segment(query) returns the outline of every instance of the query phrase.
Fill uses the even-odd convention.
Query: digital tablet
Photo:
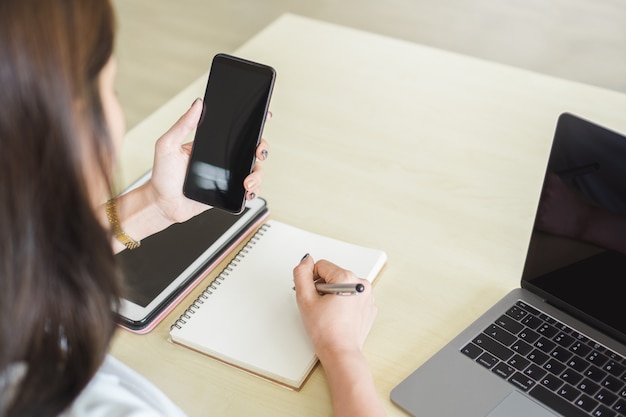
[[[267,202],[260,197],[246,203],[244,211],[237,215],[216,209],[211,209],[183,223],[177,223],[158,233],[143,239],[140,247],[133,250],[125,250],[115,255],[124,274],[126,289],[119,313],[120,325],[136,333],[146,333],[153,329],[186,295],[254,229],[268,216]]]

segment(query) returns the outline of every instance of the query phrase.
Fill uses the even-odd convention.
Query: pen
[[[363,292],[365,288],[363,284],[359,283],[331,284],[320,282],[316,282],[315,285],[317,291],[321,294],[352,295],[356,295],[358,293]]]

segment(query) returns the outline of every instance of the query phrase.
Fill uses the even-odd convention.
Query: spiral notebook
[[[317,234],[273,220],[268,220],[251,238],[229,264],[189,307],[171,327],[170,335],[173,342],[209,356],[245,371],[295,390],[300,389],[318,361],[303,327],[296,302],[292,272],[305,253],[309,253],[315,260],[326,259],[353,271],[356,275],[373,282],[385,265],[387,257],[384,251],[354,244]]]

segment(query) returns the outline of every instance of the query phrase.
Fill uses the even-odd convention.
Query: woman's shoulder
[[[102,416],[147,417],[165,416],[172,417],[183,417],[184,413],[156,387],[142,376],[112,356],[108,355],[101,367],[92,380],[70,407],[61,417],[98,417]]]

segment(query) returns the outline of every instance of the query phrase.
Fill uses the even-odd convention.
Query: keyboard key
[[[574,354],[562,347],[558,346],[550,353],[550,356],[564,363],[574,355]]]
[[[560,375],[560,378],[571,385],[575,386],[576,385],[583,379],[583,376],[569,369],[565,371]]]
[[[575,402],[576,405],[584,410],[588,412],[590,412],[595,408],[596,408],[598,404],[599,403],[586,395],[581,395]]]
[[[499,319],[497,319],[495,323],[506,330],[513,334],[519,333],[525,327],[510,317],[503,314]]]
[[[514,353],[509,349],[495,340],[484,334],[477,336],[473,341],[474,344],[504,361],[508,360]]]
[[[600,405],[592,414],[592,416],[597,417],[616,417],[617,415],[615,412],[602,405]]]
[[[578,332],[574,331],[572,334],[573,337],[579,341],[585,343],[587,343],[589,340],[585,335],[581,334]]]
[[[619,414],[601,405],[592,413],[592,416],[597,417],[615,417]]]
[[[556,345],[554,342],[552,342],[546,338],[542,337],[534,343],[533,346],[537,348],[546,353],[548,353],[553,350]]]
[[[535,384],[534,380],[531,379],[519,372],[517,372],[511,376],[508,381],[510,382],[517,387],[525,391],[526,391],[530,388]]]
[[[604,366],[608,361],[608,357],[596,351],[594,351],[587,355],[586,358],[590,363],[592,363],[597,366],[600,367]]]
[[[527,359],[517,354],[515,354],[512,358],[507,361],[507,363],[515,368],[520,371],[524,370],[531,362]]]
[[[528,315],[523,320],[522,318],[521,323],[531,329],[536,329],[541,325],[545,322],[544,321],[532,315]]]
[[[532,330],[528,329],[523,329],[518,335],[519,338],[530,344],[534,343],[536,341],[540,338],[540,335]]]
[[[476,360],[476,362],[484,366],[489,369],[490,369],[499,362],[498,358],[497,358],[489,353],[485,352],[479,356]]]
[[[607,352],[605,353],[609,358],[610,359],[616,362],[619,362],[624,361],[625,358],[621,355],[617,353],[607,349]]]
[[[567,365],[571,368],[578,372],[582,372],[586,370],[590,365],[587,361],[582,358],[578,357],[574,357],[567,361]]]
[[[484,333],[506,346],[510,346],[512,344],[517,341],[517,337],[497,325],[494,324],[485,329]]]
[[[588,417],[588,414],[583,411],[569,402],[540,385],[537,385],[529,391],[530,396],[531,396],[564,416],[573,417]]]
[[[509,316],[518,321],[519,321],[523,318],[528,315],[528,312],[519,307],[515,306],[513,306],[505,313]]]
[[[575,340],[574,338],[562,332],[559,332],[553,339],[557,344],[565,348],[566,348],[573,344]]]
[[[557,390],[557,394],[566,399],[570,401],[574,401],[580,394],[580,391],[579,391],[575,388],[567,384],[565,384],[565,385]]]
[[[517,353],[521,355],[525,355],[532,351],[533,347],[529,344],[522,340],[518,340],[510,346],[510,349]]]
[[[609,375],[601,382],[601,386],[613,392],[619,392],[622,388],[623,390],[624,386],[623,382],[616,378],[610,375]]]
[[[563,333],[567,333],[568,334],[573,332],[573,330],[568,326],[562,323],[558,323],[554,326]]]
[[[568,349],[570,350],[576,354],[582,357],[584,357],[591,352],[592,349],[588,345],[581,341],[579,341],[575,343]]]
[[[539,381],[541,384],[552,391],[554,391],[563,385],[563,384],[562,380],[558,377],[549,373],[548,373]]]
[[[508,378],[516,372],[515,368],[512,367],[502,362],[499,362],[491,371],[503,378],[506,379]]]
[[[547,363],[544,364],[543,368],[556,375],[560,375],[566,368],[566,366],[560,362],[554,359],[550,359]]]
[[[553,318],[543,313],[542,313],[538,316],[542,319],[550,324],[555,324],[556,322],[557,321]]]
[[[588,340],[588,345],[594,350],[599,352],[603,352],[607,349],[604,346],[592,340]]]
[[[534,349],[531,353],[527,355],[527,358],[531,361],[539,365],[543,365],[549,358],[547,354],[540,351],[536,349]]]
[[[543,377],[547,372],[541,368],[536,365],[532,364],[529,367],[523,371],[523,374],[528,377],[532,378],[533,380],[537,381]]]
[[[608,360],[610,361],[601,368],[608,372],[612,375],[616,377],[618,377],[623,374],[626,369],[626,367],[614,360]]]
[[[542,335],[547,338],[551,338],[557,334],[558,330],[554,327],[546,323],[544,323],[535,330]]]
[[[589,395],[592,395],[596,393],[600,388],[600,386],[587,378],[586,378],[577,385],[578,389],[585,393]]]
[[[621,414],[625,414],[626,416],[626,400],[622,399],[620,399],[613,405],[612,409],[620,413]]]
[[[483,351],[484,350],[480,348],[472,343],[470,343],[460,350],[462,351],[461,352],[472,359],[476,359]]]
[[[594,397],[595,399],[604,404],[609,406],[613,404],[618,398],[618,396],[605,389],[603,389],[597,393]]]
[[[583,375],[596,382],[600,382],[601,381],[606,377],[607,373],[604,371],[595,366],[591,365],[587,370],[583,372]]]

